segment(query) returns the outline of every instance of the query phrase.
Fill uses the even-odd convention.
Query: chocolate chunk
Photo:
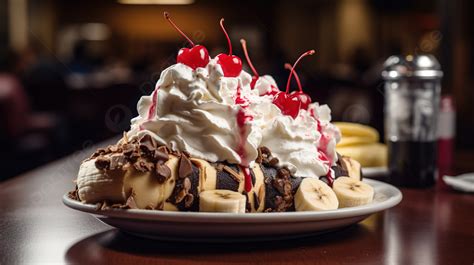
[[[282,193],[287,194],[291,194],[292,188],[292,186],[290,182],[286,182],[283,186],[283,190],[284,192]]]
[[[133,165],[136,170],[140,172],[148,172],[152,170],[154,166],[154,164],[141,157],[137,159],[137,160]]]
[[[163,153],[169,154],[170,153],[168,148],[165,146],[160,146],[159,148],[158,146],[158,151],[159,151]]]
[[[110,207],[106,201],[103,201],[101,204],[100,208],[98,209],[101,210],[106,210],[110,209]]]
[[[290,178],[292,189],[292,194],[295,194],[301,183],[303,179],[304,178],[298,177],[292,177]]]
[[[218,171],[223,171],[223,169],[225,165],[221,163],[218,163],[215,165],[214,166],[217,172]]]
[[[262,154],[262,155],[271,156],[271,152],[268,147],[263,146],[259,148]]]
[[[330,167],[333,169],[335,178],[337,178],[341,176],[348,176],[349,173],[348,173],[347,169],[346,169],[342,166],[338,164],[335,164],[337,165]]]
[[[151,154],[155,148],[152,143],[153,142],[147,141],[145,142],[140,143],[139,147],[142,152],[147,155]]]
[[[128,158],[131,163],[135,163],[138,159],[140,156],[139,151],[138,153],[136,149],[135,151],[134,151],[130,154]]]
[[[190,208],[192,206],[194,199],[194,195],[192,194],[187,194],[184,200],[185,202],[185,206],[186,208]]]
[[[185,191],[187,192],[185,193],[188,193],[191,187],[191,182],[189,178],[185,178],[183,182],[183,186]]]
[[[148,134],[147,134],[140,138],[139,143],[139,147],[142,152],[146,154],[149,154],[157,148],[156,143],[152,137]]]
[[[273,167],[266,166],[262,164],[260,166],[264,176],[267,177],[274,178],[277,174],[277,169],[276,169]],[[270,183],[269,181],[267,184]]]
[[[155,166],[155,170],[157,174],[159,182],[160,183],[162,183],[169,179],[169,178],[171,175],[171,171],[169,167],[161,162],[157,162]]]
[[[102,156],[98,156],[95,162],[95,164],[96,168],[100,170],[104,170],[109,168],[110,164],[110,159],[106,157]]]
[[[223,167],[223,171],[224,169],[236,182],[240,182],[241,180],[241,178],[239,174],[230,167],[226,165]]]
[[[187,193],[185,189],[184,188],[182,189],[176,194],[175,199],[175,203],[178,204],[186,197]]]
[[[329,182],[326,176],[320,176],[319,179],[320,180],[328,185],[329,185]]]
[[[278,169],[278,176],[284,178],[288,178],[290,175],[290,171],[286,168],[282,168]]]
[[[178,177],[183,179],[184,178],[189,177],[192,173],[193,171],[191,162],[186,156],[182,155],[180,158],[179,165],[178,173]]]
[[[284,205],[284,201],[282,197],[282,196],[277,195],[276,197],[275,195],[275,202],[276,208],[274,210],[277,212],[282,212],[283,210]]]
[[[169,160],[169,156],[168,154],[158,150],[154,150],[153,155],[154,159],[156,159],[158,161],[163,161],[165,162]]]
[[[138,209],[138,207],[134,198],[134,196],[133,191],[132,193],[128,198],[124,206],[125,209]]]
[[[77,200],[78,202],[79,198],[78,195],[77,184],[75,190],[68,192],[68,197],[73,200]]]
[[[226,170],[221,170],[223,171],[217,171],[216,185],[216,189],[223,189],[235,191],[238,191],[240,180],[241,179],[236,179],[236,177],[231,174]]]
[[[125,144],[122,146],[123,152],[123,154],[129,157],[129,156],[133,155],[132,154],[135,150],[135,148],[133,144]]]
[[[272,180],[272,185],[279,193],[284,194],[285,194],[285,190],[284,187],[286,183],[285,179],[276,178]],[[291,186],[290,189],[291,191]]]
[[[121,155],[112,155],[110,158],[110,163],[109,168],[110,170],[121,169],[125,164],[127,162],[125,156]]]
[[[113,153],[117,153],[122,151],[120,147],[117,145],[109,145],[108,148],[109,151]]]
[[[107,150],[103,148],[100,148],[98,149],[94,152],[90,158],[92,159],[102,155],[104,155],[108,153],[108,150]]]
[[[268,163],[269,165],[274,167],[278,165],[279,161],[278,158],[274,157],[270,159]]]

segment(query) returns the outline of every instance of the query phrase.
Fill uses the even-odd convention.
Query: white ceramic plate
[[[386,167],[363,167],[362,169],[362,173],[364,177],[371,178],[379,178],[388,175],[388,168]]]
[[[468,173],[453,177],[451,176],[443,176],[443,181],[444,179],[445,183],[452,187],[453,189],[464,192],[474,192],[474,173]]]
[[[139,236],[165,240],[182,241],[204,241],[208,242],[217,241],[221,242],[252,241],[300,237],[332,231],[361,221],[374,213],[382,211],[397,205],[402,200],[402,193],[396,188],[388,184],[378,181],[369,179],[363,180],[375,188],[375,197],[373,202],[367,205],[328,211],[312,212],[257,213],[236,214],[224,213],[178,212],[155,211],[135,209],[127,210],[118,209],[102,210],[97,210],[95,205],[87,205],[68,198],[67,194],[63,196],[63,203],[73,209],[93,214],[96,218],[109,225]]]

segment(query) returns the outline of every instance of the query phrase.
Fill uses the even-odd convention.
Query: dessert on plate
[[[192,48],[182,48],[177,54],[177,63],[163,70],[154,90],[150,95],[142,97],[138,103],[138,116],[131,120],[131,129],[115,144],[98,150],[81,164],[76,181],[76,189],[70,193],[70,197],[87,204],[97,204],[100,209],[120,208],[125,209],[131,208],[171,211],[229,212],[234,213],[332,210],[371,203],[374,193],[373,187],[361,181],[361,165],[351,158],[338,155],[335,148],[341,137],[340,132],[330,121],[330,108],[326,105],[320,105],[304,93],[295,70],[298,63],[303,57],[314,54],[313,50],[303,53],[293,65],[286,65],[290,71],[286,91],[280,91],[272,77],[268,75],[260,76],[251,63],[244,40],[241,41],[253,76],[242,69],[242,60],[233,54],[231,43],[221,19],[220,25],[227,39],[229,51],[211,58],[205,46],[194,44],[172,21],[168,13],[165,17],[175,29],[187,39]],[[298,90],[290,93],[290,82],[293,77],[297,79]]]

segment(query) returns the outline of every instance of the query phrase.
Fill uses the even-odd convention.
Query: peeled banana
[[[269,150],[262,148],[260,156],[264,158],[254,164],[250,171],[252,179],[251,188],[247,193],[244,189],[244,177],[242,167],[224,162],[211,163],[201,159],[190,158],[184,153],[174,153],[161,149],[155,152],[153,145],[138,145],[130,150],[126,146],[112,147],[113,152],[100,152],[81,164],[76,182],[77,186],[76,193],[79,200],[85,203],[93,204],[106,202],[110,204],[121,205],[126,204],[133,196],[133,206],[142,209],[173,211],[227,212],[234,213],[280,211],[320,211],[360,205],[370,203],[374,192],[371,186],[361,182],[360,164],[351,158],[340,156],[337,163],[333,168],[336,178],[332,187],[317,178],[301,178],[292,176],[286,168],[277,167]],[[142,152],[144,149],[147,153],[145,161],[135,158],[134,162],[123,163],[124,156],[132,157],[134,152]],[[118,167],[111,168],[118,153],[123,156],[116,158]],[[150,162],[153,155],[157,159]],[[104,160],[111,164],[102,164]]]

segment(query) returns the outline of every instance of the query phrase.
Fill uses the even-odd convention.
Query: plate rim
[[[380,166],[376,167],[363,167],[361,168],[362,172],[364,178],[379,178],[388,175],[389,171],[388,167],[386,166]]]
[[[95,204],[85,204],[69,198],[68,193],[64,194],[61,201],[68,207],[79,211],[89,213],[96,216],[111,218],[129,219],[143,221],[149,221],[189,223],[269,223],[296,222],[301,222],[325,220],[340,219],[370,214],[391,208],[399,204],[403,197],[402,192],[397,188],[389,184],[379,181],[371,179],[365,179],[363,181],[373,185],[380,186],[379,189],[389,190],[392,195],[386,200],[361,206],[324,211],[291,212],[273,213],[247,213],[243,214],[235,213],[187,212],[163,211],[155,211],[140,209],[118,209],[98,210]]]

